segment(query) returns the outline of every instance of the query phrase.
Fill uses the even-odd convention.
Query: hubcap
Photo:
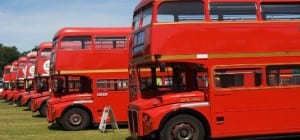
[[[179,123],[181,124],[177,124],[174,128],[172,132],[172,134],[174,137],[174,139],[179,140],[191,140],[194,134],[194,130],[193,127],[189,124],[183,123]]]
[[[69,120],[72,125],[80,125],[83,119],[81,115],[79,114],[74,114],[70,115],[70,116]]]

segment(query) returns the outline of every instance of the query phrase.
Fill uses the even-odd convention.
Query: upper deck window
[[[142,27],[146,26],[150,24],[151,24],[152,18],[152,6],[151,8],[147,8],[147,9],[143,11],[142,18]]]
[[[153,9],[152,7],[148,7],[144,9],[141,10],[143,11],[139,11],[134,15],[133,20],[133,26],[135,30],[139,29],[141,25],[142,28],[143,27],[148,25],[151,24],[152,18],[152,13]]]
[[[76,36],[74,37],[70,36],[68,37],[64,37],[61,42],[61,49],[64,50],[77,50],[90,49],[92,48],[91,39],[91,38],[87,36],[84,36],[80,37]]]
[[[52,49],[50,48],[46,48],[42,50],[40,56],[42,58],[50,59],[49,58],[51,57],[51,53]]]
[[[35,65],[37,59],[33,58],[32,57],[29,61],[29,64]]]
[[[5,72],[5,74],[9,74],[10,73],[10,69],[6,69]]]
[[[126,38],[124,37],[96,37],[95,40],[95,45],[96,49],[116,49],[125,48],[126,46]]]
[[[300,18],[300,3],[263,3],[261,4],[263,19],[266,20],[299,20]]]
[[[238,3],[236,2],[228,2],[224,3],[220,2],[212,2],[214,3],[210,3],[210,17],[212,21],[224,21],[243,20],[256,20],[257,16],[256,15],[256,7],[255,3],[249,2]]]
[[[191,21],[201,21],[205,19],[204,13],[203,6],[202,2],[192,2],[186,1],[188,2],[165,2],[160,5],[158,9],[157,21],[160,22],[172,22]]]
[[[133,18],[133,24],[134,30],[138,29],[140,24],[140,13],[136,14]]]

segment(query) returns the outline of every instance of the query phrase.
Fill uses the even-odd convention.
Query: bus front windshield
[[[33,80],[31,79],[29,79],[25,81],[25,87],[26,91],[34,90],[33,89]]]
[[[192,63],[163,63],[161,64],[154,64],[139,66],[138,69],[138,73],[139,89],[141,92],[143,98],[152,98],[152,97],[170,93],[178,93],[197,90],[202,90],[208,87],[207,69],[202,66],[204,65]]]
[[[92,91],[92,84],[91,79],[87,78],[89,77],[77,76],[54,76],[53,79],[53,85],[52,83],[54,93],[59,94],[64,94],[81,93],[91,93]]]
[[[48,83],[49,79],[48,77],[41,77],[34,79],[36,80],[36,84],[35,85],[38,92],[41,93],[47,91],[49,91]]]
[[[17,90],[25,89],[24,88],[24,80],[17,80],[16,85]],[[14,87],[14,86],[13,85],[13,87]]]

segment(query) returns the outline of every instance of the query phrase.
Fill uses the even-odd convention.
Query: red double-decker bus
[[[14,95],[16,94],[25,92],[24,85],[25,74],[24,70],[26,65],[27,59],[27,58],[23,56],[19,58],[17,62],[13,62],[11,70],[11,78],[12,82],[15,86],[14,90],[13,91],[8,93],[7,97],[7,101],[15,102],[14,101]]]
[[[3,83],[2,88],[3,86],[3,90],[0,95],[0,99],[5,99],[8,91],[11,90],[10,81],[10,73],[11,65],[6,65],[4,66],[3,75],[3,80],[2,78],[3,82],[2,80]]]
[[[31,99],[31,111],[34,112],[39,111],[40,115],[40,116],[45,117],[46,115],[46,111],[47,101],[50,97],[49,96],[49,76],[50,60],[52,48],[52,42],[44,42],[40,44],[38,49],[37,60],[35,70],[35,80],[34,93],[36,93],[37,94],[32,94]]]
[[[57,32],[53,40],[53,46],[52,55],[50,60],[51,92],[51,97],[48,101],[47,118],[49,122],[55,122],[61,125],[66,130],[78,130],[85,129],[94,124],[99,124],[105,106],[108,105],[112,107],[117,121],[119,123],[127,123],[128,118],[126,113],[128,102],[128,48],[126,43],[131,32],[131,28],[63,28]]]
[[[32,91],[32,87],[33,83],[32,79],[33,77],[34,67],[36,59],[36,52],[31,52],[26,55],[26,57],[20,57],[19,59],[18,66],[17,79],[18,91],[15,91],[13,98],[14,105],[18,106],[22,106],[22,99],[24,95],[30,94],[30,91]]]
[[[184,139],[189,140],[200,140],[208,138],[218,138],[244,136],[271,135],[294,133],[300,133],[300,106],[299,102],[300,96],[300,47],[300,0],[294,0],[212,0],[142,0],[135,9],[133,21],[134,32],[130,52],[130,70],[129,85],[130,101],[128,113],[129,117],[129,129],[132,137],[137,138],[147,136],[153,136],[162,140]]]
[[[13,93],[16,87],[16,75],[17,71],[18,61],[13,61],[15,62],[12,62],[10,66],[11,66],[10,69],[8,76],[7,76],[9,84],[8,86],[8,90],[1,95],[5,101],[7,101],[8,103],[9,99],[8,95],[14,94]]]
[[[27,106],[31,111],[31,97],[33,93],[34,95],[34,85],[35,87],[34,77],[35,67],[37,59],[37,51],[33,51],[27,54],[27,61],[25,69],[25,80],[24,87],[26,91],[27,92],[20,93],[17,101],[21,101],[18,103],[22,103],[19,105],[23,106]]]

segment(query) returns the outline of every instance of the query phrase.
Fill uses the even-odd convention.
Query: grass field
[[[97,128],[88,130],[78,131],[65,131],[57,125],[53,124],[49,124],[45,118],[39,117],[37,113],[32,114],[32,112],[28,111],[26,107],[14,107],[10,105],[2,100],[0,100],[0,140],[130,140],[127,128],[122,129],[118,132],[109,131],[105,133],[101,133]]]

